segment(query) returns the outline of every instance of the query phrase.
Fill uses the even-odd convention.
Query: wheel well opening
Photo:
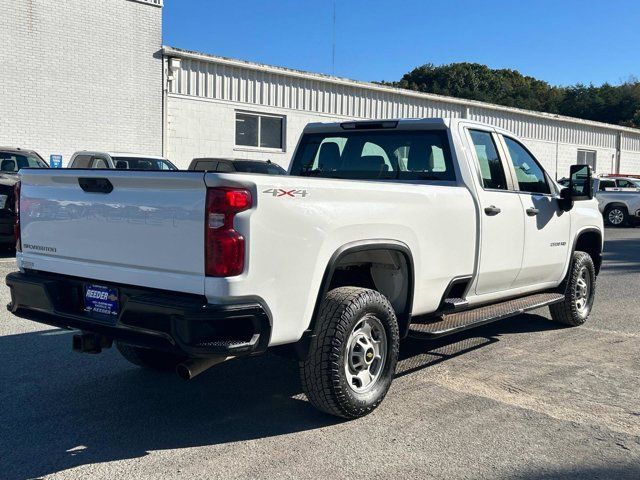
[[[602,263],[602,238],[600,232],[590,231],[581,234],[577,240],[575,250],[585,252],[589,254],[593,260],[597,275],[598,274]]]
[[[623,203],[617,202],[613,202],[608,204],[607,204],[604,210],[606,210],[605,211],[614,207],[620,208],[628,211],[627,205]]]
[[[413,277],[412,267],[408,258],[403,252],[387,249],[370,249],[343,254],[338,260],[334,267],[327,291],[342,286],[353,286],[372,289],[384,294],[390,302],[397,316],[401,336],[405,335],[408,330],[411,309],[413,282]]]

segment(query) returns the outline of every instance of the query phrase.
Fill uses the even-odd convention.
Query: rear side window
[[[475,130],[470,130],[469,132],[474,146],[484,188],[489,189],[507,190],[507,185],[504,167],[498,154],[496,146],[490,132]]]
[[[550,194],[550,188],[543,170],[534,157],[520,143],[513,139],[508,137],[503,137],[507,146],[516,175],[519,186],[518,190],[524,192],[546,194]]]
[[[91,160],[91,156],[89,155],[79,155],[74,158],[72,165],[72,168],[89,168],[89,165]]]
[[[455,181],[456,177],[450,152],[448,136],[446,130],[393,131],[367,130],[369,131],[358,131],[309,134],[304,135],[292,163],[291,175],[333,178],[387,180],[424,180]]]

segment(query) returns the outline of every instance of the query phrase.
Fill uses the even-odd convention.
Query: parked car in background
[[[50,168],[45,160],[35,151],[18,148],[0,147],[0,244],[4,245],[15,244],[14,228],[15,214],[14,190],[15,186],[18,181],[18,171],[23,168]]]
[[[610,226],[619,227],[629,225],[634,225],[640,223],[640,188],[626,187],[629,181],[634,180],[640,182],[640,180],[629,178],[595,178],[593,189],[596,198],[598,201],[599,209],[603,215],[605,224]]]
[[[632,177],[625,177],[608,175],[593,179],[593,190],[595,198],[598,200],[599,210],[603,215],[605,224],[609,226],[618,227],[640,224],[640,179]],[[563,178],[557,182],[566,188],[569,184],[569,178]]]
[[[116,153],[93,151],[77,151],[72,156],[67,168],[100,169],[144,170],[163,170],[174,171],[179,169],[167,159],[163,157],[159,156],[129,153]]]
[[[223,172],[233,172],[252,173],[276,175],[287,175],[286,170],[269,160],[265,161],[238,159],[212,158],[194,158],[190,164],[187,170],[196,171]]]

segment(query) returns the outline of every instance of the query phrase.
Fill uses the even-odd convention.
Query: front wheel
[[[570,268],[571,269],[567,278],[562,285],[564,289],[565,301],[550,306],[551,315],[553,320],[560,323],[572,326],[582,325],[588,317],[591,311],[595,297],[596,279],[595,268],[591,256],[585,252],[577,251],[574,254]]]
[[[303,389],[311,403],[317,408],[327,413],[345,418],[357,418],[370,413],[382,402],[392,383],[398,356],[399,336],[397,320],[391,305],[385,296],[375,290],[353,287],[340,287],[329,292],[321,304],[318,315],[319,333],[312,341],[307,358],[299,363]]]

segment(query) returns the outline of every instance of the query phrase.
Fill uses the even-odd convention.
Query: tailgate
[[[206,190],[202,172],[155,172],[96,170],[33,170],[21,171],[21,227],[23,254],[18,256],[23,267],[107,281],[202,294],[204,290],[204,206]]]

